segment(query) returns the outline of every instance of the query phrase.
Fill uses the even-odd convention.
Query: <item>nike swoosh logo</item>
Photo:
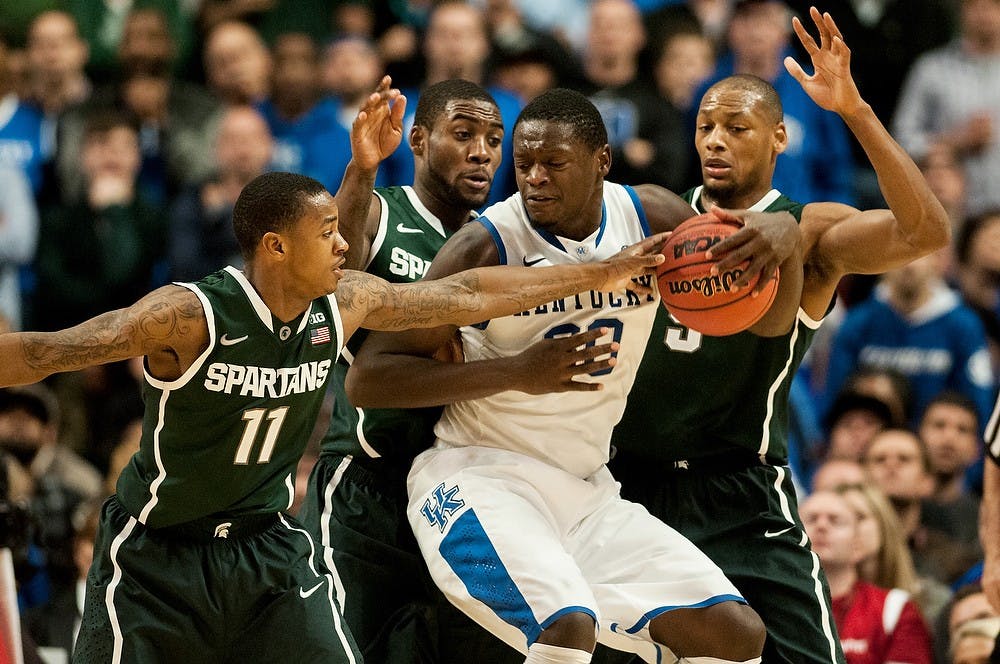
[[[225,333],[219,339],[220,344],[224,346],[229,346],[237,344],[247,339],[249,335],[243,335],[245,336],[229,339]]]
[[[412,228],[408,227],[401,223],[398,223],[396,229],[399,233],[411,233],[411,234],[415,233],[422,234],[424,230],[417,228]]]
[[[764,537],[768,538],[772,538],[777,537],[791,530],[794,527],[792,526],[779,531],[773,532],[769,531],[765,531]]]
[[[545,259],[544,257],[540,257],[536,259],[529,261],[526,255],[523,259],[523,264],[526,268],[534,265]]]
[[[325,584],[322,580],[321,582],[307,591],[302,588],[299,589],[300,596],[304,599],[309,597],[317,591],[321,587]]]

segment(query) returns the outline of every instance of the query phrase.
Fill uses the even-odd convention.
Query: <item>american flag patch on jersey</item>
[[[323,327],[313,328],[310,331],[310,338],[312,345],[319,345],[331,342],[330,341],[330,331],[329,326],[321,326]]]

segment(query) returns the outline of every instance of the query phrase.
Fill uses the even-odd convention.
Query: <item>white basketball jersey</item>
[[[507,449],[533,456],[580,477],[589,477],[608,461],[610,433],[621,417],[650,332],[659,299],[658,294],[638,296],[624,291],[614,293],[589,291],[518,314],[489,321],[485,328],[474,326],[461,329],[466,361],[513,356],[545,338],[561,337],[604,326],[612,332],[598,340],[599,344],[614,340],[620,343],[614,367],[583,379],[604,384],[602,391],[556,393],[537,396],[511,391],[447,406],[435,430],[441,446],[475,445]],[[484,224],[494,238],[502,264],[536,266],[602,261],[650,234],[639,199],[631,188],[607,182],[603,186],[603,213],[599,229],[580,242],[557,236],[531,225],[519,193],[487,209],[477,221]]]

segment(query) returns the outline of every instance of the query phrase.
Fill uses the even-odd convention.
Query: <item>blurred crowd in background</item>
[[[701,183],[692,137],[698,100],[710,83],[733,73],[751,73],[770,81],[782,96],[790,147],[778,160],[774,186],[797,202],[838,201],[862,207],[884,207],[873,170],[838,116],[818,108],[784,69],[782,59],[794,49],[789,16],[806,14],[810,2],[764,0],[21,0],[0,3],[0,329],[56,330],[131,303],[156,285],[195,279],[241,259],[230,225],[233,205],[243,186],[263,171],[284,170],[311,175],[335,192],[350,158],[349,129],[361,103],[386,72],[409,100],[404,129],[408,133],[421,87],[446,79],[465,78],[487,87],[499,104],[507,130],[504,161],[494,180],[491,203],[515,192],[509,137],[520,108],[543,90],[560,86],[583,91],[605,119],[614,156],[609,180],[626,184],[657,183],[679,192]],[[952,246],[885,275],[847,278],[793,387],[792,465],[803,499],[803,517],[836,594],[845,576],[906,592],[915,605],[913,637],[934,661],[973,664],[1000,628],[1000,619],[975,585],[981,559],[976,518],[981,490],[982,441],[1000,377],[1000,0],[852,0],[815,3],[833,14],[853,52],[853,70],[862,94],[921,168],[953,220]],[[0,391],[0,435],[7,506],[27,506],[4,523],[25,522],[25,536],[16,539],[22,615],[30,637],[46,656],[72,646],[79,579],[87,573],[98,505],[139,443],[142,365],[136,361],[55,377],[44,384]],[[378,185],[411,184],[413,158],[405,142],[380,170]],[[850,521],[865,546],[844,545],[830,528]],[[307,475],[315,452],[300,465]]]

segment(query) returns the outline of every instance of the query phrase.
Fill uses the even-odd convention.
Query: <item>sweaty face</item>
[[[787,140],[783,122],[777,121],[765,107],[763,100],[751,92],[732,87],[720,86],[709,90],[701,101],[697,114],[695,142],[702,168],[703,183],[709,196],[724,207],[749,207],[768,191],[777,155],[784,150]]]
[[[566,237],[573,237],[581,225],[581,219],[586,225],[589,211],[600,209],[603,179],[610,165],[610,154],[607,144],[594,150],[573,135],[573,128],[569,124],[540,120],[527,120],[515,127],[513,155],[517,186],[532,222],[537,226]],[[574,239],[585,238],[588,232]]]
[[[504,130],[498,108],[489,102],[478,100],[457,100],[448,103],[428,133],[418,128],[419,139],[423,140],[422,153],[415,156],[417,176],[435,195],[457,207],[477,209],[486,203],[495,172],[501,161]]]

